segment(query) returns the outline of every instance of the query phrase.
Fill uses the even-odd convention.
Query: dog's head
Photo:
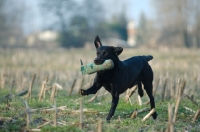
[[[102,46],[102,44],[99,37],[97,35],[94,42],[94,44],[96,48],[96,52],[97,56],[94,61],[95,64],[98,65],[102,64],[105,60],[110,59],[115,63],[113,64],[117,63],[118,59],[119,61],[118,54],[119,56],[122,52],[123,50],[124,49],[120,47],[106,46]]]

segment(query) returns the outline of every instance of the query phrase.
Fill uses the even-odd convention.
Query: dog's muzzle
[[[105,60],[101,59],[95,58],[94,62],[97,66],[98,65],[102,64]]]

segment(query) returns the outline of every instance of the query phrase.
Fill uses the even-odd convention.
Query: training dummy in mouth
[[[83,65],[82,59],[81,61],[80,59],[81,63],[81,71],[82,75],[91,74],[95,73],[96,72],[108,70],[113,68],[114,66],[114,65],[113,61],[109,59],[110,60],[105,60],[104,63],[103,63],[99,65],[93,64],[95,63],[90,63],[86,65]]]

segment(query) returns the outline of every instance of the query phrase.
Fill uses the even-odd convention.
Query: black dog
[[[151,55],[147,56],[138,56],[132,57],[124,61],[120,61],[118,57],[118,56],[123,50],[123,48],[119,47],[106,46],[102,46],[101,42],[98,36],[95,39],[94,44],[96,48],[97,53],[97,57],[95,58],[94,63],[98,65],[103,63],[105,60],[110,59],[112,60],[114,64],[114,68],[110,70],[103,71],[101,72],[97,72],[93,85],[88,89],[86,90],[81,89],[81,95],[95,94],[103,85],[107,91],[111,93],[112,97],[112,102],[111,107],[107,118],[108,122],[112,117],[113,116],[119,100],[119,95],[124,92],[129,88],[131,88],[135,85],[138,85],[138,92],[141,97],[143,96],[142,83],[144,86],[144,88],[150,99],[150,101],[151,109],[155,108],[155,104],[153,95],[152,94],[152,90],[153,72],[148,62],[150,60],[154,58]],[[157,115],[156,111],[152,116],[155,120],[157,116]]]

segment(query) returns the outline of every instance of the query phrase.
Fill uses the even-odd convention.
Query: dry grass
[[[176,105],[177,95],[182,97],[181,102],[178,102],[178,110],[174,113],[177,119],[176,124],[173,124],[171,117],[168,124],[172,124],[170,129],[183,130],[185,126],[192,131],[199,129],[199,119],[195,117],[196,118],[194,123],[192,123],[195,113],[189,112],[184,108],[186,107],[198,113],[200,100],[199,96],[200,90],[200,64],[200,50],[196,49],[169,49],[165,48],[161,49],[146,49],[124,49],[123,53],[120,55],[120,59],[123,60],[129,57],[137,55],[146,55],[150,54],[154,56],[154,59],[149,62],[154,71],[154,87],[156,87],[155,95],[156,105],[156,110],[159,114],[157,121],[149,120],[146,122],[141,122],[142,118],[148,113],[139,114],[135,119],[130,119],[131,114],[134,110],[136,108],[142,109],[148,107],[149,109],[148,99],[146,95],[141,99],[145,102],[142,107],[137,104],[137,94],[130,98],[130,102],[134,105],[130,105],[129,102],[125,103],[123,99],[120,102],[116,112],[116,116],[110,124],[107,124],[104,119],[101,122],[101,118],[105,118],[110,106],[110,96],[105,96],[108,94],[102,89],[93,100],[92,96],[84,97],[83,112],[85,108],[89,109],[89,112],[84,112],[83,117],[84,124],[83,126],[83,131],[96,130],[98,121],[100,125],[99,130],[116,131],[132,131],[133,127],[136,131],[144,130],[143,131],[151,130],[160,131],[163,129],[167,129],[168,112],[168,102]],[[0,118],[7,120],[14,116],[19,116],[24,109],[24,105],[16,105],[20,103],[21,97],[15,97],[16,99],[10,101],[5,99],[14,98],[13,94],[24,89],[28,90],[31,84],[32,92],[29,101],[31,108],[41,108],[49,106],[50,102],[50,88],[56,83],[62,86],[63,90],[64,91],[52,94],[56,97],[57,103],[57,107],[67,106],[67,109],[58,111],[58,120],[64,120],[64,122],[58,121],[58,124],[67,124],[67,126],[75,126],[72,128],[66,128],[66,129],[79,131],[77,122],[80,118],[76,111],[80,108],[78,103],[80,96],[78,93],[80,87],[86,88],[90,86],[94,75],[87,76],[82,76],[80,72],[80,59],[82,59],[84,64],[91,62],[95,57],[95,50],[77,49],[56,49],[53,51],[24,49],[0,49],[0,99],[0,109],[3,113]],[[34,119],[41,118],[50,124],[52,123],[46,118],[53,118],[50,114],[41,112],[33,116]],[[40,96],[42,97],[39,102],[38,97],[40,92],[40,88],[44,88],[44,81],[45,83],[45,88],[49,90],[44,91]],[[32,79],[36,73],[34,83],[32,86]],[[26,118],[22,117],[20,121],[24,122]],[[170,106],[170,115],[173,110]],[[120,97],[124,98],[124,94]],[[42,122],[37,125],[42,125]],[[47,95],[43,96],[45,92]]]

